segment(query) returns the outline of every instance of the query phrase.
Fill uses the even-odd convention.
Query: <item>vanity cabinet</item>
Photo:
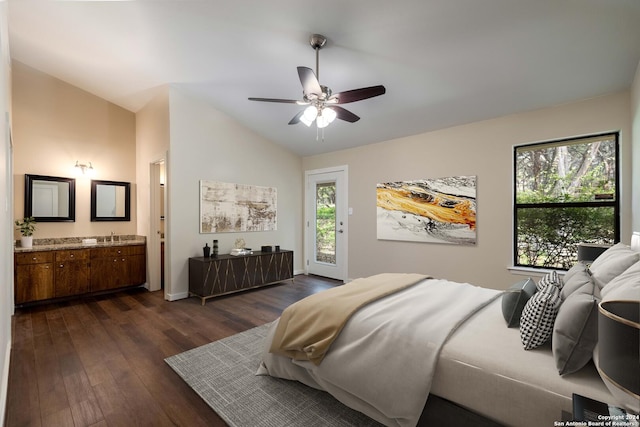
[[[51,250],[42,252],[21,253],[15,255],[15,298],[16,304],[21,304],[40,300],[49,299],[54,297],[54,272],[53,270],[54,254]]]
[[[38,251],[15,253],[14,260],[15,304],[19,305],[56,298],[77,296],[89,293],[140,285],[146,283],[146,245],[119,245],[108,247]]]
[[[89,291],[90,270],[89,259],[89,249],[74,249],[72,250],[65,250],[55,251],[55,288],[54,297],[62,297],[83,294]]]
[[[98,248],[91,249],[91,285],[90,290],[93,292],[119,288],[132,285],[138,285],[143,284],[146,280],[146,267],[145,246],[140,245],[136,246],[123,246]]]

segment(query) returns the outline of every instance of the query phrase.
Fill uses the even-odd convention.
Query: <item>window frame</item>
[[[558,267],[541,266],[522,264],[518,262],[518,214],[519,210],[531,208],[548,208],[552,209],[561,208],[584,208],[613,207],[614,211],[614,244],[619,242],[621,233],[620,186],[620,131],[607,132],[539,142],[518,145],[514,145],[513,150],[513,166],[512,221],[513,226],[512,235],[512,249],[513,253],[512,258],[513,266],[517,268],[528,268],[544,270],[566,270]],[[517,203],[518,183],[517,165],[518,155],[518,151],[525,147],[532,147],[536,146],[541,147],[563,146],[579,144],[581,140],[596,139],[607,137],[613,137],[615,148],[615,183],[614,200],[599,200],[580,202],[571,202]]]

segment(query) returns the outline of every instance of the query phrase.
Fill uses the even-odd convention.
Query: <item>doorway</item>
[[[155,291],[164,289],[166,294],[165,277],[165,224],[166,200],[165,193],[166,189],[165,168],[165,164],[164,160],[159,160],[150,164],[150,224],[148,249],[149,255],[148,265],[149,291]]]
[[[305,203],[306,207],[305,211],[306,273],[345,281],[347,275],[347,236],[348,232],[347,219],[348,210],[347,203],[347,165],[333,168],[314,170],[305,172],[306,178]]]

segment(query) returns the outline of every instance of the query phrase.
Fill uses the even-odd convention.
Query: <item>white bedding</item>
[[[549,342],[536,349],[524,351],[518,328],[507,328],[501,309],[501,300],[498,299],[476,314],[453,334],[442,349],[434,377],[431,392],[489,418],[508,426],[529,427],[550,427],[561,420],[563,411],[572,414],[572,392],[611,404],[614,400],[598,374],[592,362],[574,374],[559,376]]]
[[[427,279],[423,283],[384,298],[361,309],[354,314],[331,347],[321,364],[317,366],[308,361],[296,361],[269,353],[269,344],[277,322],[273,324],[266,340],[263,361],[258,374],[275,376],[299,381],[309,386],[325,390],[345,404],[388,426],[416,426],[430,390],[432,377],[441,348],[451,333],[471,315],[502,294],[500,291],[438,279]]]

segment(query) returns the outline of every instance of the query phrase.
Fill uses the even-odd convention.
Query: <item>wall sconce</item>
[[[88,162],[88,164],[80,164],[79,161],[76,161],[75,168],[77,174],[80,175],[92,176],[95,174],[95,170],[93,167],[91,162]]]

